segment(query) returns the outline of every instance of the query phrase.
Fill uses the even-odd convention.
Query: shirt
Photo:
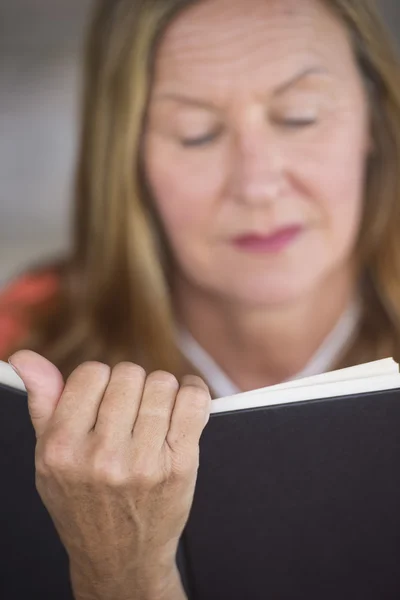
[[[344,350],[352,339],[360,319],[361,307],[359,301],[353,301],[342,315],[333,329],[303,370],[289,380],[317,375],[329,371]],[[201,346],[185,328],[179,328],[178,333],[178,342],[182,352],[204,378],[215,393],[217,397],[231,396],[241,391],[224,372],[216,362]]]

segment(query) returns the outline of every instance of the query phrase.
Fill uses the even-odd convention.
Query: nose
[[[276,201],[280,198],[284,190],[285,178],[283,156],[278,140],[274,139],[274,135],[268,129],[259,127],[255,130],[248,130],[237,136],[235,146],[231,174],[233,196],[237,201],[251,205],[261,205]]]

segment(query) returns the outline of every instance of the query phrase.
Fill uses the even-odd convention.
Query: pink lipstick
[[[279,229],[270,234],[265,236],[257,234],[251,234],[238,237],[233,240],[233,244],[239,249],[244,251],[256,253],[277,253],[283,250],[296,240],[301,233],[303,229],[301,226],[296,225]]]

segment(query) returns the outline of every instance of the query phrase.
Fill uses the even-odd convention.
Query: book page
[[[318,383],[333,383],[337,381],[379,376],[394,374],[399,372],[399,365],[395,362],[393,358],[388,358],[375,361],[324,373],[310,377],[290,380],[280,384],[246,392],[246,394],[259,393],[262,391],[268,391],[272,390],[314,385]]]
[[[11,387],[22,391],[26,391],[25,387],[21,379],[10,365],[4,361],[0,361],[0,385]]]
[[[311,377],[234,395],[229,397],[213,400],[211,412],[216,413],[238,410],[317,399],[330,398],[347,395],[358,394],[390,389],[400,388],[400,376],[398,364],[391,358],[360,365]]]

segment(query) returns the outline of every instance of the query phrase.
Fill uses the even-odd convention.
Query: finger
[[[69,431],[71,435],[74,434],[80,435],[88,433],[94,428],[97,418],[97,414],[110,378],[110,367],[104,364],[97,362],[86,362],[77,367],[70,376],[65,385],[64,389],[49,426],[54,427],[61,425]]]
[[[176,398],[179,388],[179,384],[176,378],[169,373],[161,371],[157,371],[148,376],[145,384],[141,403],[133,431],[133,436],[136,448],[146,448],[148,453],[152,450],[159,452],[165,442],[166,436],[170,427],[171,417]]]
[[[11,365],[22,379],[27,390],[28,394],[28,406],[31,419],[37,437],[41,436],[48,425],[55,411],[64,387],[64,382],[61,374],[57,368],[49,361],[38,354],[28,350],[23,350],[15,353],[8,359]]]
[[[211,397],[208,387],[200,377],[190,375],[184,377],[179,391],[176,400],[172,415],[170,428],[166,438],[169,446],[177,452],[186,451],[191,448],[197,448],[202,432],[208,422],[211,406]]]
[[[125,362],[119,364],[113,368],[110,379],[98,412],[97,419],[94,430],[96,434],[110,438],[122,438],[127,436],[131,437],[133,426],[138,413],[146,378],[146,372],[140,367],[132,363]]]

